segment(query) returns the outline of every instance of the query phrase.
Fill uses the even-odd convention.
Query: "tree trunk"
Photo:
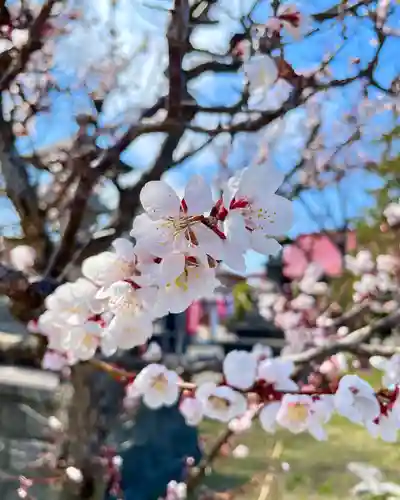
[[[102,445],[110,445],[116,448],[123,459],[123,463],[121,471],[123,496],[124,500],[154,500],[163,495],[169,481],[182,479],[185,472],[186,458],[193,457],[197,462],[201,456],[196,429],[187,426],[177,407],[163,408],[157,411],[151,410],[139,403],[126,420],[121,418],[124,389],[122,384],[112,379],[108,374],[98,371],[88,364],[83,363],[73,367],[71,380],[73,391],[69,406],[67,440],[65,452],[69,465],[73,465],[82,471],[84,480],[81,484],[66,483],[60,500],[117,500],[107,490],[107,478],[97,459]]]
[[[66,460],[68,465],[72,465],[81,471],[83,475],[83,482],[76,484],[70,481],[66,483],[60,496],[60,500],[103,500],[105,489],[104,475],[100,464],[94,459],[99,456],[101,440],[104,436],[97,397],[97,375],[89,364],[82,363],[73,367],[71,375],[72,395],[69,401],[67,420],[67,431],[64,449],[65,456],[59,457]]]

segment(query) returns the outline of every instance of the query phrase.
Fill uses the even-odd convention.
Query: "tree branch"
[[[183,64],[183,59],[186,53],[185,46],[188,40],[190,31],[189,24],[190,13],[188,0],[175,0],[175,4],[171,14],[171,20],[168,28],[167,37],[168,42],[169,64],[168,68],[169,78],[169,88],[167,104],[168,110],[168,116],[171,118],[178,118],[181,114],[182,108],[181,104],[183,98],[187,92],[185,78],[185,74],[182,68]]]
[[[76,236],[81,226],[82,221],[85,214],[86,207],[94,187],[102,172],[91,168],[86,165],[79,165],[83,171],[77,185],[74,196],[70,203],[70,208],[67,221],[66,226],[57,249],[52,258],[44,276],[56,278],[60,275],[65,267],[68,263],[75,250],[76,240]]]
[[[362,6],[367,6],[375,0],[362,0],[350,6],[346,6],[347,2],[341,2],[341,6],[335,6],[323,12],[312,15],[312,18],[318,22],[322,22],[326,20],[334,19],[340,15],[344,15],[348,13],[356,13],[357,9]]]
[[[44,26],[50,15],[53,7],[58,0],[46,0],[43,5],[39,14],[33,23],[29,31],[29,35],[27,43],[22,47],[15,58],[11,62],[7,70],[3,74],[0,79],[0,92],[1,92],[8,88],[12,81],[22,72],[23,72],[27,64],[32,53],[42,48],[43,44],[43,40],[42,38]]]
[[[19,155],[16,149],[13,135],[10,123],[4,120],[3,114],[0,110],[0,159],[1,169],[5,183],[7,196],[13,204],[21,220],[21,225],[25,238],[25,242],[36,250],[37,254],[37,264],[39,268],[42,268],[48,257],[51,249],[50,241],[46,230],[44,213],[39,208],[39,202],[36,191],[30,183],[25,163]],[[2,100],[0,95],[0,108],[2,105]]]
[[[302,364],[309,363],[313,361],[321,361],[339,352],[352,352],[357,353],[360,345],[365,343],[376,333],[383,329],[384,329],[396,326],[400,323],[400,311],[391,314],[372,323],[356,330],[347,335],[347,336],[322,346],[309,349],[301,353],[285,357],[297,364]]]

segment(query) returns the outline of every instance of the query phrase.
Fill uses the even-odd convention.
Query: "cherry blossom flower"
[[[13,29],[11,33],[11,40],[14,46],[18,49],[22,48],[27,42],[29,38],[29,31],[26,29]]]
[[[197,399],[192,397],[187,397],[182,400],[179,409],[185,420],[188,425],[192,426],[196,426],[200,423],[203,418],[203,406],[201,402]]]
[[[223,372],[227,383],[231,386],[238,389],[245,390],[253,386],[256,378],[257,370],[257,362],[254,356],[249,352],[237,350],[232,350],[225,358],[223,364]]]
[[[257,362],[260,362],[266,359],[274,357],[273,356],[273,351],[271,347],[267,345],[264,345],[260,343],[257,343],[253,345],[253,347],[251,353],[253,355]]]
[[[9,40],[3,38],[3,39],[0,40],[0,54],[13,48],[13,43]]]
[[[97,291],[97,287],[89,281],[81,278],[72,283],[66,283],[60,286],[50,295],[46,299],[45,303],[47,310],[54,314],[58,317],[59,321],[63,321],[69,325],[82,325],[96,310],[96,302],[95,298]]]
[[[232,455],[234,458],[241,459],[247,458],[249,455],[249,448],[246,446],[242,444],[241,444],[237,446],[232,450]]]
[[[101,298],[108,299],[108,310],[112,312],[116,317],[124,317],[127,319],[142,313],[146,312],[150,315],[150,310],[154,304],[157,296],[157,289],[154,287],[141,287],[134,282],[129,280],[124,281],[117,281],[101,293]]]
[[[204,415],[210,418],[224,422],[228,422],[234,418],[245,413],[247,406],[246,398],[243,395],[227,386],[217,386],[216,384],[209,382],[211,383],[205,383],[199,386],[196,392],[196,398],[202,403],[204,410]]]
[[[161,283],[157,297],[157,302],[156,306],[153,310],[156,315],[161,316],[169,312],[174,313],[178,313],[184,311],[194,301],[202,297],[207,297],[212,296],[216,288],[220,283],[216,276],[215,269],[203,264],[196,259],[185,259],[182,254],[173,254],[165,259],[165,265],[170,264],[170,273],[164,273],[164,279]],[[167,281],[168,275],[178,273],[175,278]]]
[[[138,249],[162,258],[172,252],[187,252],[192,255],[200,255],[207,254],[216,259],[221,259],[223,255],[223,246],[221,237],[203,222],[203,214],[210,211],[214,205],[210,186],[199,176],[193,176],[186,187],[182,201],[173,189],[163,181],[152,181],[147,183],[140,193],[140,199],[145,212],[134,220],[131,236],[136,239]]]
[[[80,277],[75,283],[67,283],[58,287],[55,292],[47,297],[46,304],[47,309],[39,318],[38,325],[41,332],[48,337],[48,349],[67,354],[68,363],[72,364],[80,360],[87,360],[93,357],[101,343],[102,329],[102,320],[97,314],[98,302],[95,297],[97,289],[92,283]]]
[[[348,370],[348,365],[346,356],[342,352],[332,356],[328,359],[323,362],[319,368],[319,372],[331,379],[334,379],[342,374]]]
[[[63,370],[68,364],[68,361],[65,355],[62,354],[55,351],[47,350],[44,355],[42,361],[42,369],[47,370],[58,372]]]
[[[161,360],[162,358],[162,350],[160,346],[157,342],[150,342],[146,350],[142,355],[142,359],[148,362],[156,362]]]
[[[85,259],[82,265],[82,272],[85,277],[97,285],[101,288],[100,292],[106,290],[115,282],[132,278],[135,271],[136,260],[137,260],[133,245],[129,240],[122,238],[117,238],[113,243],[114,252],[104,252]]]
[[[167,493],[166,500],[186,500],[187,496],[187,487],[186,483],[173,480],[168,483],[167,488]]]
[[[382,414],[376,419],[372,421],[366,421],[365,424],[366,428],[372,437],[376,438],[380,437],[384,441],[393,443],[397,441],[397,436],[400,422],[399,421],[399,417],[396,413],[392,411],[388,411],[386,414]]]
[[[292,202],[274,193],[283,181],[283,173],[269,166],[261,165],[254,165],[244,169],[230,180],[227,188],[224,192],[224,205],[230,208],[224,222],[224,229],[227,239],[243,252],[249,247],[259,253],[267,255],[275,255],[281,247],[274,237],[285,233],[291,228],[293,220],[293,211]]]
[[[81,483],[83,480],[83,475],[81,471],[75,467],[70,466],[66,468],[65,472],[68,479],[75,483]]]
[[[265,404],[262,409],[259,416],[260,423],[263,429],[267,432],[272,434],[276,432],[277,426],[277,422],[276,418],[281,406],[281,402],[270,402]]]
[[[364,274],[361,279],[355,282],[353,286],[355,292],[353,295],[353,299],[355,303],[360,302],[371,294],[375,294],[378,290],[378,280],[376,275],[370,274]]]
[[[307,310],[312,308],[315,304],[315,298],[311,296],[303,293],[299,295],[296,298],[291,301],[291,305],[293,309],[302,311],[303,310]]]
[[[36,257],[36,251],[31,247],[27,245],[18,245],[11,250],[9,255],[12,266],[18,270],[25,271],[32,270],[34,266]]]
[[[353,295],[353,300],[356,302],[360,302],[369,296],[378,294],[379,292],[384,293],[396,290],[398,285],[394,279],[386,272],[381,271],[374,274],[364,274],[359,280],[354,283],[354,288],[355,292]]]
[[[279,425],[288,429],[295,434],[303,432],[306,430],[314,437],[318,440],[324,440],[327,438],[323,424],[329,420],[332,412],[332,407],[327,401],[326,396],[316,400],[309,396],[300,394],[296,395],[285,394],[282,399],[281,405],[277,413],[276,418]]]
[[[264,381],[268,384],[273,385],[274,389],[278,391],[286,391],[297,390],[298,386],[290,377],[294,370],[294,364],[292,361],[279,358],[263,360],[258,366],[257,379]]]
[[[308,28],[309,20],[299,9],[296,5],[290,4],[285,4],[279,6],[276,16],[268,19],[266,25],[267,30],[274,32],[279,32],[283,28],[295,39],[299,39],[304,35]]]
[[[275,324],[284,330],[289,331],[294,329],[298,327],[302,319],[302,314],[299,312],[289,310],[275,315]]]
[[[62,422],[56,417],[53,415],[48,418],[48,425],[50,429],[54,432],[59,433],[63,431],[64,430],[64,426]]]
[[[399,265],[398,260],[395,256],[391,255],[378,255],[376,260],[376,264],[378,272],[391,274],[398,266]]]
[[[258,309],[260,313],[267,321],[271,321],[274,317],[276,310],[275,306],[277,301],[279,297],[279,294],[273,293],[261,293],[258,297]]]
[[[345,375],[340,381],[337,391],[334,397],[335,406],[338,413],[347,418],[354,423],[365,423],[373,420],[379,416],[380,412],[380,406],[373,389],[368,383],[360,378],[356,375]]]
[[[367,250],[361,250],[354,256],[349,255],[345,255],[345,265],[347,269],[356,275],[362,275],[371,271],[375,268],[375,264],[371,253]]]
[[[175,404],[179,395],[178,375],[173,371],[167,370],[167,368],[162,365],[156,364],[149,364],[136,377],[132,384],[134,391],[142,395],[143,403],[150,408],[155,409],[161,408],[163,406],[171,406]]]
[[[400,354],[395,354],[389,359],[379,356],[374,356],[370,358],[370,364],[375,368],[384,372],[382,378],[382,382],[383,386],[388,388],[392,385],[400,385]]]
[[[68,353],[68,359],[71,365],[79,361],[86,361],[92,358],[95,354],[98,348],[100,347],[102,330],[100,325],[95,321],[88,321],[81,326],[70,328],[61,341],[60,350]],[[48,346],[53,347],[52,342]]]
[[[305,270],[302,278],[299,282],[299,287],[300,291],[306,294],[313,295],[321,295],[327,292],[328,288],[327,283],[320,281],[323,276],[324,271],[319,265],[314,263],[310,263]]]
[[[385,209],[383,213],[386,218],[389,225],[391,226],[395,226],[400,223],[400,198],[399,200],[396,204],[395,202],[389,204]]]
[[[104,329],[101,339],[101,347],[104,354],[109,356],[115,353],[117,349],[129,349],[146,344],[153,334],[153,327],[152,318],[146,314],[139,313],[133,316],[115,316]],[[154,358],[152,361],[156,361]]]
[[[236,434],[240,434],[245,432],[251,428],[253,420],[253,411],[251,410],[247,410],[243,415],[237,418],[235,418],[230,421],[228,425],[229,429]]]
[[[251,94],[265,94],[269,89],[278,79],[278,69],[273,59],[267,55],[263,54],[259,54],[253,56],[244,62],[243,67],[249,86],[249,90]]]
[[[339,327],[337,331],[338,338],[339,337],[343,337],[347,336],[349,332],[349,328],[347,326],[343,325],[344,326]]]
[[[385,497],[388,495],[393,495],[392,499],[400,497],[400,487],[396,484],[384,481],[384,476],[380,470],[370,465],[354,462],[350,462],[347,467],[350,472],[351,472],[361,479],[361,482],[352,488],[351,493],[353,496],[362,495],[371,495],[374,497]]]

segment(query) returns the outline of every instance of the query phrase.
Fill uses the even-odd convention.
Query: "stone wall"
[[[15,500],[17,496],[18,481],[10,478],[22,475],[41,475],[37,470],[29,469],[41,453],[51,449],[47,424],[48,417],[54,414],[57,400],[59,384],[58,377],[51,373],[15,367],[1,366],[0,371],[0,500]],[[56,492],[45,485],[38,485],[32,490],[37,498],[41,500],[57,500]]]

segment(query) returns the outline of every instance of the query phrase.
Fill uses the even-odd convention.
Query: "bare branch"
[[[186,92],[186,88],[185,75],[182,69],[184,55],[186,54],[185,45],[189,36],[189,21],[190,13],[188,0],[175,0],[175,4],[171,14],[171,19],[167,34],[169,58],[169,70],[168,115],[170,117],[179,117],[182,109],[181,102]]]
[[[31,319],[37,309],[41,307],[46,296],[54,290],[56,284],[49,281],[31,281],[21,272],[6,266],[0,263],[0,296],[6,296],[11,300],[10,307],[12,314],[23,322],[26,322]]]
[[[0,263],[0,296],[6,296],[12,298],[17,298],[26,294],[29,288],[30,283],[26,276],[21,272],[14,269],[8,267]]]
[[[82,171],[72,202],[71,200],[67,224],[63,233],[58,247],[52,258],[45,274],[46,276],[57,277],[61,274],[64,268],[68,263],[75,250],[75,244],[76,236],[81,226],[82,221],[85,214],[86,207],[93,189],[101,174],[101,170],[91,169],[86,165],[78,165]]]
[[[25,163],[18,153],[15,146],[14,139],[10,123],[5,121],[2,113],[0,111],[0,159],[1,169],[5,183],[7,195],[13,204],[21,220],[21,225],[25,238],[25,242],[36,250],[38,258],[38,267],[42,268],[51,248],[45,225],[45,219],[44,214],[39,208],[39,202],[36,191],[30,183]],[[2,101],[0,97],[0,106],[2,105]]]
[[[309,363],[313,361],[320,361],[339,352],[357,352],[359,345],[365,343],[376,333],[384,329],[396,326],[400,321],[400,311],[391,314],[359,329],[352,332],[345,337],[319,347],[315,347],[301,353],[286,357],[297,364],[302,364]]]
[[[43,5],[39,14],[30,28],[28,41],[21,49],[18,53],[15,59],[13,59],[8,69],[4,73],[0,79],[0,92],[8,88],[12,81],[22,72],[23,72],[27,64],[32,53],[42,48],[43,44],[42,38],[44,25],[49,18],[52,8],[58,0],[46,0]]]
[[[326,20],[333,19],[337,18],[338,16],[342,16],[348,13],[355,13],[359,7],[363,6],[367,6],[371,4],[375,0],[362,0],[352,5],[348,6],[346,1],[344,2],[340,2],[340,5],[336,5],[329,9],[323,12],[312,15],[313,19],[319,22],[322,22]]]

